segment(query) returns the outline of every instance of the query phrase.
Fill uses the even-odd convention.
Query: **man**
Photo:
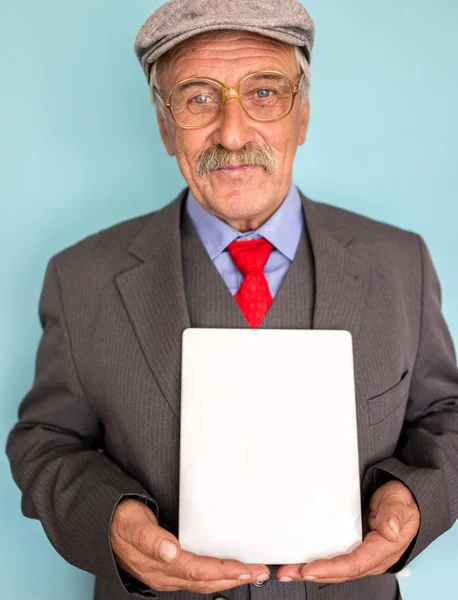
[[[189,187],[176,200],[158,212],[125,222],[88,238],[50,259],[40,302],[40,315],[44,330],[38,354],[36,382],[20,407],[20,418],[9,437],[7,449],[14,476],[23,493],[23,514],[40,519],[53,546],[71,563],[96,575],[96,600],[163,596],[195,600],[207,593],[226,600],[273,599],[393,600],[400,597],[395,574],[457,520],[458,371],[452,341],[440,310],[440,286],[427,249],[420,236],[305,198],[292,183],[292,165],[297,146],[305,141],[309,116],[308,83],[314,28],[310,16],[296,0],[254,0],[248,4],[236,1],[171,0],[150,17],[138,34],[136,50],[157,103],[160,132],[168,153],[175,156]],[[346,329],[353,335],[362,500],[366,529],[363,543],[350,554],[302,565],[269,566],[195,555],[180,546],[177,536],[181,334],[189,326]],[[272,520],[282,519],[275,505],[275,485],[283,485],[280,473],[272,475]]]

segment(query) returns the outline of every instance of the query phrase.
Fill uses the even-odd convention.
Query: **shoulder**
[[[317,202],[313,202],[320,214],[322,219],[328,222],[338,223],[341,228],[344,229],[355,238],[362,242],[373,243],[388,241],[398,241],[410,243],[413,241],[418,245],[418,235],[416,232],[402,228],[386,222],[362,215],[353,211],[328,204]]]
[[[312,201],[313,208],[319,216],[320,221],[343,238],[350,241],[349,245],[372,255],[380,261],[389,260],[394,256],[403,257],[411,257],[417,260],[421,258],[420,246],[424,243],[420,235],[414,231],[410,230],[345,209],[328,204]]]
[[[384,272],[390,282],[403,282],[413,279],[417,281],[421,280],[422,266],[422,251],[425,247],[422,237],[414,231],[402,228],[386,222],[365,216],[355,212],[328,204],[311,201],[312,209],[325,229],[339,239],[353,256],[370,260],[381,277]]]
[[[174,200],[160,209],[113,225],[88,236],[74,244],[67,247],[52,257],[58,273],[62,277],[73,277],[79,275],[106,278],[107,276],[112,277],[138,264],[139,258],[130,249],[136,239],[141,237],[145,231],[156,232],[169,222],[169,215],[180,204],[183,192]]]
[[[77,272],[98,269],[114,271],[121,270],[136,262],[134,257],[130,257],[127,251],[131,243],[143,228],[147,225],[150,220],[155,218],[155,213],[153,212],[118,223],[88,236],[62,250],[52,257],[58,272],[64,276]]]

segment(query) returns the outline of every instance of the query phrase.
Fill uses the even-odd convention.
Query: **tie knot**
[[[233,241],[228,246],[229,253],[234,263],[241,273],[245,276],[250,273],[263,273],[264,268],[273,248],[272,244],[264,238],[244,241]]]

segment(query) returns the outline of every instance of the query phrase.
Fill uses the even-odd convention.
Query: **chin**
[[[253,178],[242,181],[221,182],[218,186],[213,186],[212,192],[215,198],[221,198],[230,203],[240,203],[241,206],[245,206],[248,204],[256,204],[265,203],[265,199],[269,196],[270,188],[269,182],[262,181],[257,178]]]
[[[242,195],[235,198],[227,198],[225,202],[218,202],[213,205],[214,212],[223,219],[236,221],[237,220],[246,220],[255,218],[261,216],[269,210],[269,205],[265,203],[265,197],[263,200],[255,198],[251,194],[246,197]]]
[[[233,179],[229,181],[221,179],[221,181],[213,182],[211,186],[206,187],[202,194],[206,207],[220,218],[227,221],[239,221],[255,219],[274,211],[275,197],[274,191],[275,187],[274,181],[270,179],[267,181],[260,181],[259,177],[254,177],[250,178],[246,178],[245,181],[237,181]]]

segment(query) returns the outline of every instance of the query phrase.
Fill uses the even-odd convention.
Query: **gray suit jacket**
[[[129,595],[154,596],[118,572],[110,546],[109,531],[113,512],[120,499],[128,494],[146,499],[158,516],[160,524],[177,534],[178,498],[181,333],[189,326],[180,253],[180,213],[186,189],[175,201],[158,212],[122,223],[89,237],[53,257],[48,265],[40,302],[40,318],[44,330],[38,351],[35,383],[19,408],[19,420],[8,438],[7,451],[15,480],[23,493],[22,510],[26,516],[40,520],[53,546],[68,562],[97,576],[95,597],[99,600],[125,600]],[[458,373],[452,340],[442,315],[439,282],[425,244],[418,235],[304,198],[303,204],[315,262],[317,284],[312,326],[317,329],[346,329],[353,334],[362,498],[363,510],[375,489],[388,479],[398,478],[411,489],[421,510],[420,531],[401,561],[386,574],[337,585],[267,583],[262,598],[359,599],[396,597],[394,574],[454,523],[458,514]],[[180,591],[155,595],[194,600],[206,597]],[[249,598],[249,585],[223,594],[227,598]]]

